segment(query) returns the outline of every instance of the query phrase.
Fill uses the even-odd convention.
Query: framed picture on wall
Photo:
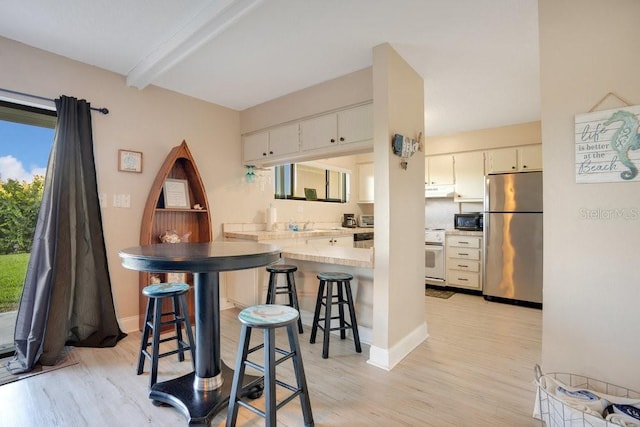
[[[120,149],[118,152],[118,171],[142,173],[142,152],[128,150],[124,150]]]

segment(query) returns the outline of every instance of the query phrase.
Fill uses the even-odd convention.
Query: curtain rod
[[[51,102],[55,102],[55,100],[53,99],[35,95],[30,94],[22,92],[10,90],[8,89],[0,88],[0,91],[16,95],[29,97],[32,98]],[[110,113],[108,109],[104,107],[100,108],[90,107],[91,110],[99,112],[106,115]]]

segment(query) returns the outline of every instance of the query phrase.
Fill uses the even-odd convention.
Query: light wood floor
[[[352,341],[332,337],[329,360],[321,359],[322,341],[308,344],[309,326],[300,337],[315,426],[539,426],[531,416],[534,400],[533,365],[540,362],[541,342],[541,310],[488,302],[477,296],[457,294],[447,300],[425,297],[426,313],[430,337],[389,373],[366,363],[369,347],[364,345],[362,354],[354,353]],[[0,386],[0,426],[185,426],[185,420],[174,408],[153,406],[147,397],[148,373],[136,377],[135,370],[140,334],[132,333],[114,348],[104,349],[77,348],[73,350],[81,360],[80,364]],[[223,311],[222,338],[222,358],[233,367],[240,328],[236,310]],[[278,424],[284,426],[303,426],[299,400],[295,399],[277,412]],[[191,370],[190,362],[176,363],[174,356],[160,360],[160,381]],[[239,426],[264,426],[263,420],[244,409],[240,409]],[[278,376],[286,380],[291,378],[291,363],[285,362],[278,369]],[[227,415],[222,412],[213,419],[211,426],[223,426]]]

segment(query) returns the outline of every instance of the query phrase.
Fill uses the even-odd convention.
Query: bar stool
[[[280,294],[284,294],[288,295],[288,303],[287,305],[299,311],[299,306],[294,276],[293,272],[297,271],[297,266],[293,265],[277,264],[266,267],[266,269],[270,274],[266,300],[266,304],[275,304],[276,295]],[[277,281],[278,274],[286,274],[286,281],[284,285],[278,286]],[[298,319],[298,329],[299,333],[303,333],[303,328],[300,316]]]
[[[238,316],[242,326],[237,358],[230,396],[226,423],[227,427],[235,426],[240,405],[265,418],[266,427],[276,427],[276,411],[296,397],[300,396],[305,427],[314,425],[308,391],[299,344],[294,325],[299,316],[299,312],[295,309],[288,306],[272,304],[251,306],[241,311]],[[276,379],[276,366],[287,359],[292,359],[297,386],[290,385]],[[261,410],[247,402],[244,397],[252,393],[252,388],[264,381],[265,411]],[[289,351],[275,347],[275,330],[281,327],[286,327],[290,347]],[[246,365],[260,371],[265,375],[243,385]],[[264,342],[249,349],[251,334],[253,328],[263,329]],[[247,355],[264,348],[264,365],[260,365],[249,360]],[[278,404],[276,400],[276,384],[292,392]],[[276,353],[283,356],[276,360]]]
[[[178,361],[184,361],[184,351],[190,350],[192,362],[195,370],[195,362],[194,352],[195,348],[193,334],[190,323],[185,296],[189,289],[189,285],[185,283],[159,283],[146,286],[141,292],[148,297],[145,321],[141,342],[141,348],[138,359],[137,374],[140,375],[144,369],[145,358],[149,358],[151,365],[150,388],[157,382],[157,375],[159,358],[178,353]],[[159,353],[159,344],[173,340],[177,340],[177,349],[163,353]],[[175,335],[160,340],[161,328],[167,325],[175,325]],[[173,311],[165,312],[161,311],[164,298],[171,298]],[[184,324],[188,339],[188,343],[184,342],[182,334],[182,324]],[[161,321],[164,316],[171,316],[169,320]],[[149,337],[152,330],[151,343],[149,343]],[[147,349],[151,345],[151,352]]]
[[[361,348],[350,282],[354,278],[351,274],[336,272],[321,272],[316,276],[320,281],[316,303],[313,323],[310,340],[314,344],[318,327],[324,331],[323,342],[323,349],[322,358],[328,358],[330,331],[340,330],[340,338],[345,340],[347,328],[352,330],[356,352],[361,354]],[[331,309],[331,305],[338,305],[339,315],[332,318]],[[345,320],[344,306],[347,305],[350,313],[350,323]],[[339,326],[331,328],[331,322],[334,319],[339,320]],[[325,305],[325,314],[324,318],[320,318],[321,305]],[[333,284],[336,283],[336,294],[333,293]]]

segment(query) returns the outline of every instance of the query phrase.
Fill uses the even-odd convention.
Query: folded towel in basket
[[[560,381],[550,376],[546,375],[541,383],[548,394],[553,396],[575,409],[588,413],[593,416],[603,419],[603,412],[610,402],[602,398],[590,390],[570,387],[564,384]]]
[[[607,407],[605,411],[606,416],[606,420],[614,424],[626,427],[640,427],[640,407],[628,405],[613,404]]]

